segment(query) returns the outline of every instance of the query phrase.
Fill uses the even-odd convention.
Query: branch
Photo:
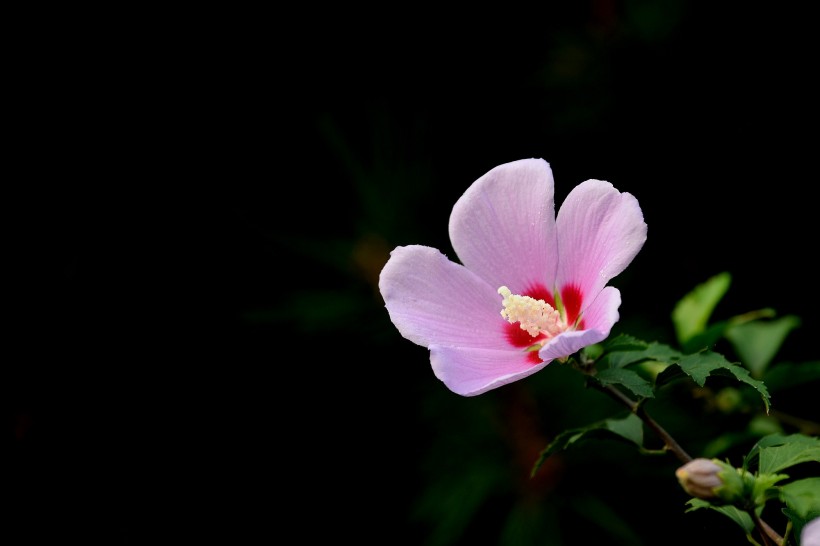
[[[751,510],[750,513],[754,520],[755,524],[763,539],[765,545],[770,545],[770,539],[778,546],[783,546],[784,542],[783,537],[782,537],[762,519],[758,517],[754,510]]]
[[[671,452],[683,463],[689,462],[693,459],[665,429],[650,416],[642,405],[633,401],[617,388],[611,385],[603,385],[593,382],[596,387],[627,407],[643,421],[649,428],[653,430],[664,443],[664,449]]]
[[[686,463],[693,459],[665,429],[650,416],[642,404],[634,401],[613,385],[604,385],[592,380],[592,385],[628,408],[635,414],[651,429],[655,432],[664,443],[664,449],[673,453],[681,462]],[[756,526],[766,546],[771,546],[771,540],[778,546],[783,546],[784,542],[782,537],[752,511],[752,515]],[[580,368],[587,375],[594,376],[595,368],[587,365]]]
[[[662,426],[648,415],[642,404],[635,402],[616,387],[611,385],[602,385],[595,381],[591,381],[592,385],[627,407],[636,415],[664,441],[664,449],[673,453],[681,462],[686,463],[693,459]],[[594,365],[594,361],[585,359],[583,354],[580,354],[580,361],[576,366],[581,372],[593,378],[597,371]]]

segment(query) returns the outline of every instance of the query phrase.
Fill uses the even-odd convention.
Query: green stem
[[[634,401],[616,387],[611,385],[603,385],[593,379],[592,385],[627,407],[635,414],[664,441],[664,449],[673,453],[681,462],[686,463],[693,459],[663,427],[652,418],[646,411],[642,404]],[[594,361],[583,360],[583,354],[581,361],[576,367],[585,374],[591,377],[595,376],[597,371],[594,366]]]
[[[749,513],[752,517],[759,532],[766,546],[770,546],[772,542],[778,546],[783,546],[784,542],[783,538],[763,520],[757,516],[754,510],[750,510]]]
[[[627,407],[643,421],[649,428],[653,430],[664,443],[664,449],[673,453],[682,463],[687,463],[693,459],[665,429],[650,416],[646,411],[643,405],[633,401],[617,388],[611,385],[601,385],[593,381],[594,385]]]

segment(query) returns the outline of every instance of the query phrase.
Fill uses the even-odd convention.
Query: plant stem
[[[686,463],[693,459],[665,429],[650,416],[648,414],[643,406],[633,401],[617,388],[611,385],[601,385],[594,382],[592,383],[618,401],[626,406],[642,420],[651,429],[664,441],[664,449],[673,453],[681,462]]]
[[[763,539],[765,545],[770,545],[770,539],[778,546],[783,546],[784,542],[783,538],[763,520],[757,516],[753,509],[750,513],[754,520],[755,524]]]
[[[662,426],[649,416],[642,404],[635,402],[616,387],[611,385],[604,385],[594,380],[591,382],[594,387],[602,391],[630,409],[636,415],[664,441],[664,449],[673,453],[681,462],[686,463],[693,459]],[[582,354],[579,364],[577,367],[581,372],[591,377],[595,376],[597,371],[592,360],[586,360]]]

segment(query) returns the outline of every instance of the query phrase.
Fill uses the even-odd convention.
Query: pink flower
[[[608,182],[590,179],[571,190],[555,218],[553,174],[548,163],[541,159],[525,159],[496,166],[472,184],[454,205],[449,222],[450,240],[461,264],[453,262],[435,248],[417,245],[395,247],[380,275],[379,287],[390,318],[403,337],[429,349],[432,368],[436,376],[452,391],[463,396],[474,396],[534,374],[555,359],[561,359],[606,338],[619,318],[620,291],[606,284],[628,266],[645,242],[647,229],[640,206],[632,194],[619,192]]]

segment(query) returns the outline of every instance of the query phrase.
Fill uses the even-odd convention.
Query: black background
[[[473,9],[453,17],[434,11],[360,12],[194,13],[112,15],[104,25],[31,19],[29,38],[20,41],[6,85],[16,97],[6,105],[12,128],[7,188],[8,352],[13,516],[5,529],[15,535],[77,537],[118,545],[156,536],[245,536],[277,541],[284,532],[373,543],[423,543],[424,530],[410,525],[405,516],[418,486],[415,468],[429,433],[420,426],[416,404],[419,394],[440,387],[430,371],[425,350],[400,339],[388,320],[373,282],[391,247],[415,243],[438,247],[452,256],[446,230],[450,208],[471,182],[499,163],[540,156],[554,167],[557,205],[571,188],[587,178],[605,179],[639,198],[649,228],[646,246],[616,284],[623,292],[622,321],[661,337],[670,335],[669,312],[680,297],[715,273],[731,271],[734,284],[716,312],[725,317],[766,306],[804,320],[782,349],[784,360],[815,360],[816,136],[815,41],[810,17],[788,7],[597,1],[498,13]],[[333,302],[354,300],[350,312],[311,313],[328,292]]]

